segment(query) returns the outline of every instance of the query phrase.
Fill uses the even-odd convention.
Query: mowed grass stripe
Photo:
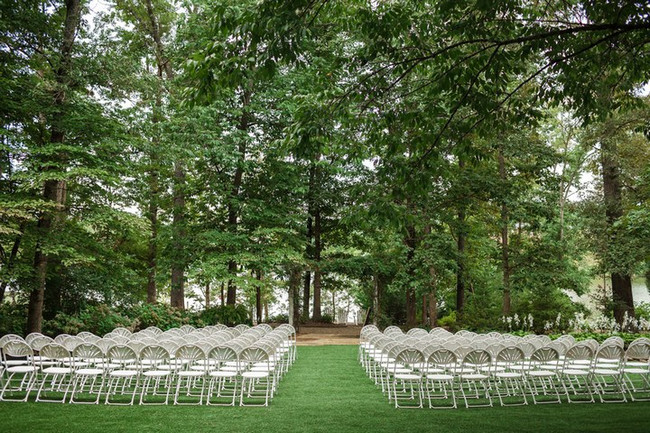
[[[446,410],[395,410],[367,377],[356,360],[357,348],[353,346],[299,347],[297,361],[280,384],[277,394],[268,408],[187,407],[160,406],[156,407],[127,407],[34,403],[0,403],[0,421],[3,431],[68,432],[236,432],[240,433],[309,432],[465,432],[469,431],[486,432],[613,432],[618,431],[647,433],[650,429],[650,403],[562,405]]]

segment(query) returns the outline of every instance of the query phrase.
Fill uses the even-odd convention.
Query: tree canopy
[[[355,304],[377,324],[465,326],[480,329],[502,327],[506,317],[535,317],[538,332],[546,324],[589,312],[574,299],[590,292],[594,278],[605,275],[608,280],[594,297],[595,310],[626,328],[636,328],[632,278],[650,274],[650,132],[648,96],[650,61],[650,5],[636,1],[376,1],[296,0],[230,1],[115,0],[110,2],[11,0],[0,9],[0,96],[0,305],[8,311],[25,311],[24,331],[39,331],[59,315],[72,316],[103,304],[124,309],[165,302],[178,309],[245,308],[253,321],[269,320],[269,310],[286,314],[291,321],[349,320]]]

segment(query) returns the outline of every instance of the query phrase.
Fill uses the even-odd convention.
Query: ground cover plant
[[[624,404],[552,405],[450,410],[396,410],[367,378],[356,359],[357,346],[299,347],[297,361],[283,381],[270,407],[266,408],[188,407],[126,407],[31,403],[0,403],[0,418],[4,431],[68,432],[169,432],[192,431],[247,432],[271,433],[280,432],[412,432],[439,431],[448,433],[474,431],[502,433],[506,431],[562,433],[571,432],[646,432],[650,421],[650,403],[643,402]]]

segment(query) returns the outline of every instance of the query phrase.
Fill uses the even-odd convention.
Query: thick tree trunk
[[[226,304],[235,306],[236,302],[237,289],[234,280],[230,279],[227,285]],[[236,275],[238,268],[237,264],[234,260],[230,260],[228,264],[228,270],[230,275]]]
[[[307,198],[307,236],[305,250],[305,257],[308,262],[314,259],[313,242],[313,221],[312,214],[314,210],[313,196],[314,192],[315,171],[316,167],[314,163],[311,163],[309,170],[309,176]],[[308,268],[305,273],[303,291],[303,305],[302,314],[303,320],[309,320],[309,308],[311,296],[311,272]]]
[[[158,186],[157,173],[150,173],[150,193],[148,211],[147,217],[149,221],[151,233],[148,241],[147,264],[148,269],[147,276],[147,303],[152,304],[157,302],[157,284],[156,280],[157,274],[157,246],[158,224],[158,208],[157,204]]]
[[[300,314],[299,307],[300,301],[299,296],[299,292],[301,277],[301,273],[299,268],[295,266],[291,266],[289,272],[289,323],[297,330],[299,329],[300,319]]]
[[[322,279],[321,262],[321,254],[323,247],[321,240],[321,234],[322,230],[321,221],[321,212],[319,207],[317,204],[314,215],[314,260],[315,264],[314,277],[313,302],[313,319],[316,323],[322,320],[321,299]]]
[[[430,290],[428,296],[428,312],[429,326],[432,328],[436,326],[437,316],[437,274],[435,268],[432,266],[429,267],[430,283]]]
[[[185,252],[181,246],[185,233],[183,226],[184,222],[185,200],[183,186],[185,175],[182,164],[182,160],[176,160],[174,166],[173,219],[172,223],[173,239],[175,250],[171,268],[171,305],[178,308],[184,308],[184,290]],[[152,165],[149,175],[150,200],[149,204],[148,215],[152,230],[149,242],[148,261],[147,303],[155,303],[157,299],[157,286],[156,282],[159,186],[158,180],[158,147],[160,143],[160,137],[156,136],[153,141],[154,147],[151,151],[151,161]],[[161,28],[157,13],[151,0],[147,0],[143,3],[146,9],[148,22],[143,23],[153,41],[153,46],[156,59],[158,77],[160,85],[156,98],[156,105],[152,122],[157,123],[162,120],[161,111],[164,88],[162,84],[165,79],[170,81],[175,77],[171,61],[167,55],[162,39],[164,30]],[[134,19],[141,19],[138,15],[134,13]]]
[[[457,319],[462,322],[465,300],[465,265],[466,261],[465,256],[466,239],[467,235],[466,220],[466,212],[465,205],[461,203],[458,210],[457,217],[457,223],[458,227],[457,232],[457,254],[456,259],[457,263],[456,278],[456,303]],[[459,157],[459,168],[462,172],[465,166],[465,163],[463,159]]]
[[[615,141],[605,140],[601,144],[601,159],[603,178],[603,189],[607,223],[609,231],[612,232],[617,221],[623,216],[622,189],[620,178],[620,172],[618,151],[617,146]],[[614,315],[617,323],[622,324],[626,316],[631,317],[635,317],[631,280],[631,275],[618,272],[613,272],[611,275],[612,291],[614,308]],[[612,233],[608,247],[615,248],[612,243],[616,241],[617,236]]]
[[[185,309],[185,303],[184,286],[185,280],[185,265],[187,252],[185,251],[184,244],[186,235],[185,224],[185,174],[184,167],[178,159],[175,163],[174,174],[173,221],[173,237],[174,251],[171,269],[171,306],[176,308]]]
[[[48,261],[48,268],[44,296],[43,319],[46,320],[52,320],[59,312],[63,311],[63,298],[64,276],[62,272],[62,264],[60,258],[50,258]],[[54,227],[59,226],[58,222],[55,221]],[[64,312],[69,313],[76,310],[73,309]]]
[[[415,277],[415,265],[414,261],[416,245],[416,238],[415,227],[411,225],[408,228],[408,234],[405,242],[408,248],[407,259],[407,265],[409,276],[409,280],[406,289],[406,323],[409,328],[416,326],[416,296],[414,287]]]
[[[428,307],[428,311],[429,325],[432,328],[436,326],[437,318],[437,299],[436,292],[434,287],[432,292],[429,293]]]
[[[511,304],[510,281],[509,248],[508,234],[509,226],[509,211],[505,197],[503,198],[500,215],[501,221],[501,242],[502,264],[503,303],[502,308],[503,315],[510,316]],[[507,177],[505,163],[505,159],[502,148],[499,148],[498,158],[499,174],[500,179],[504,188],[507,180]]]
[[[42,250],[44,241],[48,236],[53,226],[53,222],[63,214],[65,205],[67,184],[64,180],[46,180],[44,184],[44,191],[43,196],[45,201],[55,203],[55,211],[46,210],[42,213],[38,221],[38,234],[34,259],[34,265],[35,280],[29,299],[27,327],[27,332],[41,332],[43,307],[48,264],[48,257]],[[59,65],[55,73],[57,87],[54,91],[53,97],[54,113],[52,117],[52,125],[50,137],[50,142],[54,144],[62,144],[64,140],[64,131],[60,128],[64,115],[63,111],[66,98],[66,89],[70,80],[72,54],[77,30],[80,22],[81,8],[80,0],[67,0]],[[52,155],[54,162],[59,164],[63,163],[64,155]]]
[[[234,234],[237,232],[239,209],[238,201],[240,193],[243,178],[244,164],[246,158],[247,144],[245,139],[241,139],[238,146],[238,152],[239,152],[237,165],[234,176],[227,207],[228,209],[228,225],[230,232]],[[251,90],[247,88],[243,92],[241,101],[243,109],[237,128],[241,131],[247,133],[249,128],[249,116],[248,107],[250,104],[252,94]],[[235,283],[232,279],[228,281],[228,288],[227,305],[236,305],[236,296],[237,288]],[[237,264],[235,260],[230,260],[228,265],[229,273],[233,276],[237,269]]]
[[[20,228],[20,233],[15,239],[9,256],[6,260],[5,264],[7,277],[11,277],[10,276],[15,264],[15,260],[19,251],[22,239],[22,234],[25,229],[25,223],[21,223]],[[8,287],[8,281],[5,280],[0,283],[0,305],[4,301],[7,285]]]
[[[376,272],[373,277],[373,311],[374,311],[372,323],[376,326],[378,326],[379,320],[380,315],[381,317],[381,288],[378,274]]]
[[[307,269],[304,276],[303,291],[303,299],[302,314],[303,320],[309,320],[309,309],[311,294],[311,271]],[[307,240],[306,251],[305,255],[307,260],[312,260],[312,219],[310,214],[307,220]]]
[[[262,323],[262,296],[261,292],[262,276],[262,272],[258,269],[256,273],[256,277],[258,284],[256,287],[256,314],[257,324]]]
[[[427,305],[428,297],[425,293],[422,296],[422,303],[421,318],[421,322],[423,326],[427,326],[428,324],[428,310]]]
[[[309,311],[311,295],[311,270],[307,270],[305,273],[303,283],[303,293],[302,310],[301,308],[302,313],[302,317],[305,321],[309,320]]]

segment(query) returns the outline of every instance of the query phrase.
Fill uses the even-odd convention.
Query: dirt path
[[[297,345],[302,346],[340,345],[358,345],[361,326],[347,325],[302,325],[297,335]]]

